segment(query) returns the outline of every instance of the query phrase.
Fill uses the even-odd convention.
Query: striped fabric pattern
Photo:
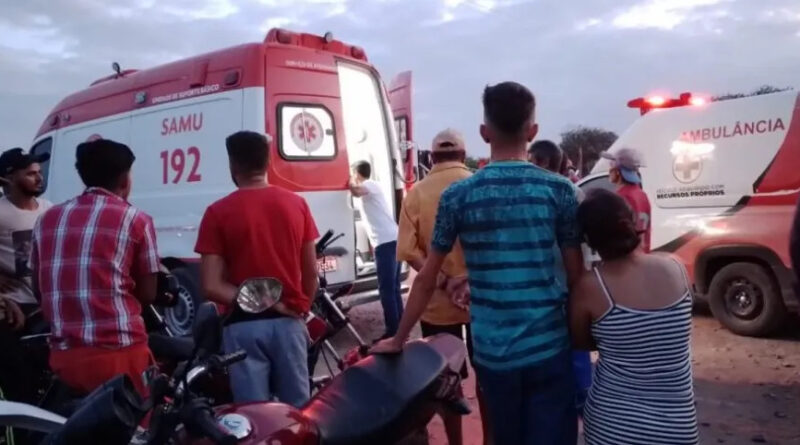
[[[498,370],[511,369],[538,363],[568,348],[569,342],[564,306],[567,297],[555,277],[554,245],[578,247],[580,238],[576,217],[577,202],[573,188],[569,181],[525,162],[494,162],[472,176],[449,187],[443,194],[439,206],[431,247],[442,253],[448,253],[458,238],[464,251],[471,291],[470,309],[476,362],[485,367]]]
[[[642,444],[687,445],[700,443],[693,395],[690,344],[692,299],[689,291],[677,302],[665,308],[656,310],[635,310],[615,304],[600,276],[599,271],[594,270],[612,305],[610,310],[593,324],[592,333],[597,342],[600,357],[585,409],[585,436],[587,445],[637,445]]]

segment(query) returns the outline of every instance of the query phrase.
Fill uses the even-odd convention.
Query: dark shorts
[[[465,341],[469,360],[472,364],[473,350],[473,345],[471,333],[471,328],[469,323],[463,324],[464,323],[445,325],[436,325],[420,321],[420,325],[423,337],[428,337],[442,333],[446,333],[457,337]],[[461,375],[464,380],[468,377],[466,362],[461,371]],[[466,339],[464,336],[462,327],[466,327]]]

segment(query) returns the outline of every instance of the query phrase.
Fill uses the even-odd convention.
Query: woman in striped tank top
[[[597,349],[600,356],[585,409],[585,437],[587,445],[680,445],[697,444],[699,439],[693,393],[690,344],[692,297],[685,269],[680,263],[668,256],[644,254],[640,248],[640,238],[636,232],[632,212],[624,200],[612,192],[597,189],[590,191],[578,210],[578,217],[589,245],[600,254],[603,262],[581,278],[570,299],[570,320],[574,347],[581,349]]]

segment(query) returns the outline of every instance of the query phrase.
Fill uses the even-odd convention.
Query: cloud
[[[294,0],[73,0],[67,1],[29,0],[22,2],[0,2],[0,146],[28,145],[50,108],[64,96],[87,86],[91,81],[109,74],[112,60],[127,68],[146,68],[185,57],[246,42],[261,42],[270,27],[283,27],[319,34],[331,30],[337,38],[363,47],[388,84],[394,74],[410,69],[414,75],[415,139],[424,147],[439,129],[450,126],[463,130],[471,153],[486,155],[488,151],[476,132],[481,119],[480,96],[486,84],[506,80],[518,80],[536,92],[542,137],[557,139],[560,132],[575,125],[595,125],[621,133],[638,114],[624,106],[628,99],[655,91],[719,93],[749,90],[761,84],[800,86],[795,78],[800,66],[796,53],[800,31],[800,8],[795,0],[773,0],[767,3],[744,0],[588,0],[567,2],[556,0]]]
[[[725,3],[725,0],[648,0],[634,6],[613,18],[613,25],[619,28],[643,28],[672,29],[689,19],[696,9]]]

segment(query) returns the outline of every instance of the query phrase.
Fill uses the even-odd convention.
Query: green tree
[[[562,133],[560,147],[570,159],[579,171],[580,175],[584,175],[591,171],[600,156],[600,153],[608,149],[616,140],[618,136],[613,132],[599,128],[579,126]]]
[[[474,158],[470,156],[467,156],[465,160],[465,165],[469,168],[474,170],[478,169],[478,159]]]
[[[712,97],[711,100],[714,101],[720,101],[760,95],[769,94],[791,90],[794,88],[790,87],[777,87],[769,85],[763,85],[748,93],[728,93],[721,95]]]

